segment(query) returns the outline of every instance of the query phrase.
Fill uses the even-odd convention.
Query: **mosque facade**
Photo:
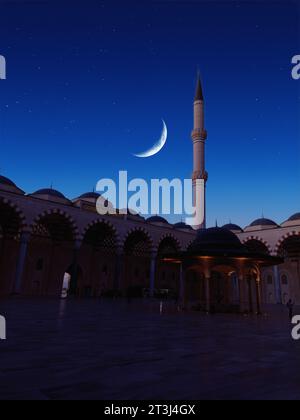
[[[105,295],[124,295],[130,290],[151,295],[165,291],[178,297],[183,281],[190,291],[190,300],[195,302],[207,299],[198,271],[192,267],[187,276],[182,280],[182,265],[169,262],[164,256],[188,251],[194,244],[197,234],[196,230],[182,223],[172,225],[162,217],[156,216],[146,219],[138,215],[122,214],[99,216],[96,210],[96,202],[100,195],[93,192],[86,193],[71,201],[55,189],[42,189],[28,195],[8,178],[0,175],[0,296],[16,295],[61,297],[63,292],[80,297],[97,297]],[[286,304],[289,299],[300,305],[300,213],[296,213],[280,224],[265,218],[258,219],[244,228],[231,224],[223,226],[218,234],[228,236],[227,231],[250,251],[269,257],[280,257],[284,261],[280,265],[261,267],[257,292],[263,304]],[[204,100],[201,84],[199,79],[194,104],[194,128],[192,134],[194,153],[193,183],[202,182],[204,189],[204,199],[201,203],[204,218],[201,229],[206,227],[205,191],[208,175],[205,169],[205,145],[207,134],[204,125]],[[220,282],[227,285],[226,298],[231,304],[241,299],[237,285],[238,275],[233,268],[224,270],[224,265],[213,267],[210,281],[214,288],[220,288]],[[211,297],[216,292],[211,289]]]

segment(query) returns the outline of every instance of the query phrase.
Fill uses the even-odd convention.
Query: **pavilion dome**
[[[224,224],[223,228],[228,230],[233,231],[243,232],[243,229],[239,226],[235,224],[230,223],[225,225]]]
[[[279,225],[273,221],[269,219],[263,218],[261,218],[254,221],[250,224],[251,227],[260,226],[272,226],[276,227]]]
[[[148,217],[147,222],[151,223],[168,224],[169,224],[167,220],[162,217],[158,216],[154,216],[149,218]]]
[[[218,227],[212,228],[199,230],[196,238],[189,248],[189,252],[195,253],[199,252],[208,251],[214,251],[218,252],[223,251],[227,253],[240,251],[245,252],[245,248],[239,239],[234,233],[227,229]]]

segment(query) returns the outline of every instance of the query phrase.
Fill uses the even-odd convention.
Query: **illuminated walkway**
[[[71,301],[61,303],[54,300],[34,301],[13,300],[0,302],[0,314],[6,316],[8,341],[0,341],[0,399],[222,399],[226,398],[271,399],[300,399],[300,342],[291,340],[290,327],[285,308],[279,308],[268,318],[264,318],[215,315],[207,317],[198,313],[178,314],[172,304],[168,313],[159,314],[159,301],[153,305],[127,302]]]

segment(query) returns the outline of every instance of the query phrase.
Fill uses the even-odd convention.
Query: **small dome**
[[[243,232],[243,229],[239,226],[235,224],[230,223],[225,225],[224,224],[223,228],[231,231],[236,231]]]
[[[0,184],[5,185],[12,187],[16,187],[16,184],[14,182],[7,178],[3,176],[0,176]]]
[[[158,223],[165,224],[169,224],[167,220],[162,217],[158,216],[154,216],[149,218],[148,217],[147,222],[152,223]]]
[[[296,221],[300,220],[300,213],[297,213],[293,215],[287,220],[290,221]]]
[[[174,224],[174,228],[176,229],[189,230],[193,230],[193,228],[189,225],[186,224],[182,222]]]
[[[100,196],[101,195],[95,192],[89,192],[84,194],[83,194],[77,199],[95,199],[97,200]]]
[[[269,219],[263,218],[256,220],[250,224],[251,227],[260,226],[272,226],[277,227],[278,225],[273,221]]]
[[[56,190],[52,189],[41,189],[29,195],[34,196],[50,196],[55,198],[64,199],[62,200],[67,200],[65,196],[63,194]]]
[[[241,251],[245,252],[245,248],[241,242],[235,234],[229,230],[224,228],[214,227],[216,228],[212,228],[199,230],[196,238],[194,242],[190,245],[189,251],[194,253],[204,251],[202,250],[215,251],[223,251],[227,253]]]

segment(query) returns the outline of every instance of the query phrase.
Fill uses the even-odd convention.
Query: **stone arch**
[[[269,243],[261,237],[259,236],[248,236],[241,242],[246,246],[252,251],[261,252],[266,254],[270,256],[272,249]]]
[[[75,255],[75,244],[79,237],[78,227],[72,217],[66,212],[57,208],[47,210],[36,216],[30,226],[30,240],[28,245],[27,260],[25,265],[24,280],[24,294],[30,295],[62,296],[61,295],[66,267],[72,266]]]
[[[0,295],[6,295],[12,292],[16,274],[16,268],[18,259],[20,244],[20,235],[26,231],[27,224],[26,219],[21,209],[12,201],[6,198],[0,197]]]
[[[70,214],[63,210],[59,209],[50,209],[43,212],[36,216],[33,222],[31,223],[30,228],[31,234],[34,235],[39,233],[39,229],[35,230],[38,227],[42,225],[46,226],[49,225],[47,229],[49,234],[56,239],[63,239],[61,234],[60,236],[57,231],[51,232],[51,228],[50,225],[54,226],[56,224],[64,223],[70,227],[68,236],[67,234],[68,240],[72,235],[72,239],[75,243],[76,240],[80,239],[79,230],[76,223]]]
[[[163,234],[160,239],[157,246],[157,257],[156,276],[155,282],[156,288],[161,289],[167,290],[168,296],[179,296],[180,280],[180,267],[178,264],[174,264],[170,262],[163,261],[162,258],[164,256],[177,253],[181,251],[181,244],[175,235],[171,234]]]
[[[179,240],[175,235],[171,234],[163,234],[160,238],[157,245],[158,254],[160,251],[164,244],[167,249],[169,246],[171,253],[174,252],[180,252],[182,248],[182,246]],[[171,248],[173,248],[173,250],[172,252]]]
[[[293,242],[290,240],[295,239],[295,243],[300,246],[300,231],[296,230],[295,231],[291,231],[287,233],[280,238],[276,244],[275,248],[275,252],[277,256],[278,255],[285,257],[287,255],[284,255],[282,251],[283,251],[285,243],[290,249],[289,243]]]
[[[80,240],[84,240],[85,236],[86,236],[87,232],[96,227],[99,225],[104,225],[108,227],[114,235],[116,240],[116,246],[120,246],[119,245],[121,242],[120,236],[114,224],[107,220],[103,218],[98,218],[94,220],[86,225],[83,230],[80,236]]]
[[[148,230],[142,227],[137,227],[139,228],[133,228],[128,231],[124,238],[122,242],[122,246],[124,250],[124,253],[126,253],[126,246],[128,246],[131,238],[138,238],[142,239],[142,237],[149,247],[149,251],[150,253],[154,251],[155,250],[154,243],[153,239]]]
[[[122,288],[127,290],[135,288],[134,295],[143,295],[143,289],[149,288],[151,267],[151,260],[154,250],[155,250],[152,237],[146,229],[142,228],[133,228],[128,232],[123,241],[124,259],[124,275]]]
[[[81,277],[81,282],[78,281],[77,294],[84,297],[98,297],[111,292],[115,287],[115,283],[117,260],[117,254],[119,243],[119,235],[114,225],[108,221],[102,218],[97,218],[87,225],[83,231],[82,238],[82,245],[80,249],[78,259],[80,266],[84,268],[85,275]]]
[[[17,231],[13,232],[16,234],[26,230],[27,224],[26,218],[23,212],[16,203],[6,198],[0,197],[0,224],[2,227],[3,236],[6,230],[14,230],[14,227],[18,226]],[[8,212],[12,212],[11,217],[9,216]],[[7,233],[10,234],[10,232]]]

